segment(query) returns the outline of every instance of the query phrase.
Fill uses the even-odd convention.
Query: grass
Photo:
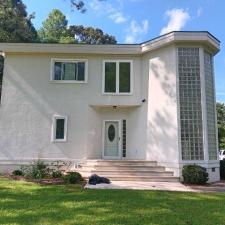
[[[116,225],[225,225],[225,193],[212,193],[208,194],[194,193],[150,191],[116,190],[85,190],[78,186],[64,185],[54,185],[45,186],[23,181],[15,181],[0,177],[0,225],[8,224],[19,225],[47,225],[51,224],[58,225]]]

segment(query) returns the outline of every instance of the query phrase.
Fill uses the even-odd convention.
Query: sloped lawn
[[[165,192],[157,191],[143,191],[121,190],[83,190],[80,186],[51,185],[45,186],[22,181],[14,181],[0,177],[0,224],[27,225],[47,225],[52,224],[69,225],[73,224],[80,225],[175,225],[225,225],[225,193],[219,193],[205,194],[193,193]]]

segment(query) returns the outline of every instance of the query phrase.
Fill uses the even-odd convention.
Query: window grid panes
[[[204,62],[205,78],[206,98],[207,121],[208,141],[208,148],[209,160],[216,160],[217,158],[217,153],[216,134],[216,129],[215,110],[215,100],[214,96],[215,92],[214,87],[214,82],[213,65],[213,61],[212,57],[209,53],[205,52],[204,55]]]
[[[180,116],[181,137],[182,159],[185,160],[204,160],[203,142],[202,119],[201,97],[200,68],[199,52],[199,48],[178,48],[178,58],[179,80]]]
[[[76,81],[85,81],[85,62],[60,62],[56,61],[55,63],[54,61],[54,70],[53,79],[55,80],[59,80]]]
[[[114,62],[105,62],[104,67],[104,71],[105,75],[104,80],[104,93],[122,94],[131,93],[131,62],[122,62],[116,61]]]

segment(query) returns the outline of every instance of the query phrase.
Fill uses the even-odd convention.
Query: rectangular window
[[[132,66],[132,62],[130,61],[108,61],[104,62],[104,93],[113,94],[130,94],[131,92],[131,84]]]
[[[87,80],[87,60],[65,60],[53,59],[52,62],[52,75],[51,80],[56,81],[70,81],[79,83],[88,81]]]
[[[130,91],[130,63],[126,62],[123,62],[119,63],[119,92],[122,93],[129,93]]]
[[[53,122],[52,137],[52,141],[58,142],[62,141],[62,142],[66,141],[67,137],[66,138],[67,134],[67,117],[63,116],[54,116],[53,118]]]
[[[112,93],[116,92],[116,63],[114,62],[106,62],[105,65],[105,92],[109,93],[112,92]]]

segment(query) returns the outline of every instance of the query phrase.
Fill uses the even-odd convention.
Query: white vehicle
[[[223,149],[224,150],[220,150],[219,156],[219,160],[225,160],[225,150]]]

